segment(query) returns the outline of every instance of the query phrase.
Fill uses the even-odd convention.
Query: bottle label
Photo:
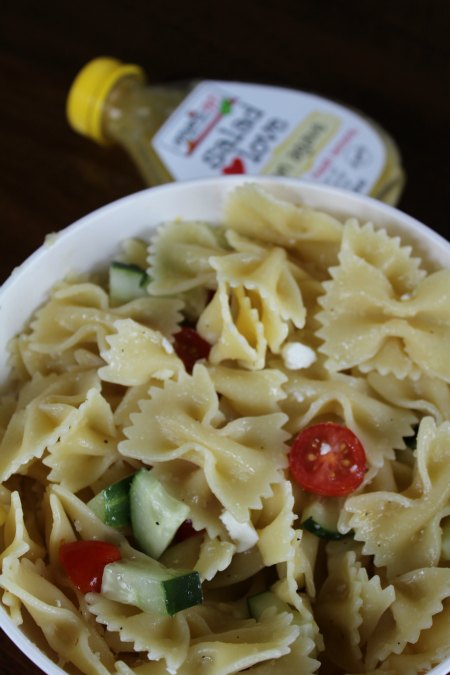
[[[339,187],[364,194],[369,194],[382,173],[386,160],[386,150],[382,140],[374,128],[359,115],[340,105],[314,95],[276,87],[229,82],[205,81],[196,86],[155,135],[151,143],[175,181],[229,174],[269,175],[295,177]]]

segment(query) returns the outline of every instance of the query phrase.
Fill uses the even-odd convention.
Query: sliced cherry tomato
[[[340,496],[350,494],[362,483],[367,468],[365,451],[362,444],[352,431],[344,426],[329,422],[325,422],[308,427],[303,430],[295,437],[289,453],[289,461],[291,474],[296,483],[306,491],[325,496]]]
[[[200,359],[204,358],[208,358],[211,347],[211,345],[198,334],[194,329],[185,326],[181,328],[181,330],[174,335],[174,348],[176,353],[183,362],[188,372],[191,373],[195,363]]]
[[[107,542],[95,540],[80,540],[61,544],[59,554],[61,564],[69,578],[76,588],[83,593],[94,592],[100,592],[102,579],[104,568],[107,564],[121,559],[120,549],[116,546]]]

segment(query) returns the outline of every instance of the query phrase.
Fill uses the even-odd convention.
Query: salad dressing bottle
[[[142,67],[124,63],[112,58],[102,57],[89,62],[73,81],[67,100],[67,117],[73,129],[101,144],[118,143],[127,151],[137,166],[145,182],[149,185],[230,174],[285,176],[334,186],[372,196],[391,204],[397,203],[404,183],[404,176],[399,153],[393,139],[373,121],[346,107],[313,94],[274,86],[221,81],[202,81],[179,85],[148,85]]]

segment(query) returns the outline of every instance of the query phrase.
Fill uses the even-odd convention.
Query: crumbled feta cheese
[[[313,349],[299,342],[288,342],[282,347],[281,354],[286,368],[290,370],[296,370],[309,367],[313,363],[315,362],[317,357]]]
[[[251,523],[241,523],[234,518],[228,511],[225,511],[221,514],[220,519],[225,526],[233,542],[236,546],[236,551],[241,552],[245,551],[253,547],[256,543],[258,539],[258,534]]]

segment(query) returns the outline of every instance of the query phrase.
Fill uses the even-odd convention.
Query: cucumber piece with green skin
[[[110,485],[99,493],[92,499],[88,502],[87,506],[107,525],[118,528],[129,525],[131,521],[130,514],[129,494],[130,485],[134,475],[131,475]]]
[[[326,500],[317,499],[310,502],[304,509],[302,515],[301,528],[306,530],[319,537],[329,540],[340,540],[350,535],[350,533],[343,534],[338,531],[337,526],[338,519],[341,506],[340,501],[330,498]]]
[[[109,293],[112,306],[124,304],[138,298],[147,296],[147,286],[150,280],[145,270],[137,265],[114,261],[110,264],[109,271]]]
[[[110,599],[119,602],[135,606],[146,612],[153,612],[162,615],[172,615],[184,609],[201,603],[203,599],[200,577],[198,572],[166,568],[151,558],[136,558],[138,559],[123,560],[106,565],[102,576],[101,594]]]
[[[190,511],[188,506],[168,493],[162,484],[157,478],[152,470],[141,469],[134,475],[130,489],[130,511],[133,534],[140,549],[153,558],[158,559],[169,545],[181,524],[188,518]]]

